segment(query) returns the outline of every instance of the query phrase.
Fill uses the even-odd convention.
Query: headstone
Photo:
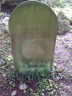
[[[18,5],[13,11],[10,16],[9,21],[9,29],[11,37],[12,51],[14,58],[14,64],[15,70],[19,72],[34,71],[36,70],[41,71],[45,69],[45,68],[49,70],[49,71],[52,70],[52,66],[53,58],[54,51],[56,38],[58,26],[58,23],[57,18],[55,14],[50,7],[49,8],[46,4],[36,1],[27,1],[29,2],[24,2]]]

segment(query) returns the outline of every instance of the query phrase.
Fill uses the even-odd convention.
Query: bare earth
[[[71,34],[69,30],[68,32],[67,32],[62,35],[57,35],[56,43],[54,55],[54,62],[56,65],[56,66],[59,70],[59,71],[63,72],[63,73],[65,76],[65,81],[62,79],[60,79],[61,85],[62,83],[63,88],[62,91],[63,89],[65,94],[61,95],[64,96],[72,96],[71,93],[72,95],[72,32]],[[70,78],[71,76],[71,80]]]
[[[69,33],[69,31],[64,34],[62,35],[57,35],[56,43],[54,57],[54,63],[58,64],[57,65],[57,69],[58,68],[62,70],[70,72],[71,76],[72,74],[72,33]]]

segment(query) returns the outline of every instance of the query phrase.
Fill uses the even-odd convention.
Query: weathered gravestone
[[[40,2],[34,1],[27,1],[29,2],[24,2],[20,4],[15,8],[10,17],[9,22],[9,29],[11,36],[12,51],[14,58],[14,62],[15,70],[21,72],[29,71],[33,71],[36,70],[41,71],[46,68],[46,69],[50,70],[52,69],[52,65],[54,50],[56,38],[58,26],[57,18],[53,11],[52,11],[50,7],[47,6],[47,5]]]

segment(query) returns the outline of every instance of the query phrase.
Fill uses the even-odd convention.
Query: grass
[[[24,96],[22,95],[27,96],[46,96],[50,95],[51,96],[60,95],[61,93],[60,89],[61,87],[60,83],[59,78],[64,78],[64,76],[61,72],[60,74],[58,69],[55,70],[55,69],[51,72],[53,73],[51,73],[46,70],[39,72],[37,70],[34,72],[20,73],[14,72],[14,66],[12,65],[13,63],[13,57],[11,55],[7,55],[9,56],[6,56],[5,61],[6,59],[6,64],[4,64],[4,65],[0,67],[1,69],[2,75],[5,80],[3,82],[3,78],[1,81],[0,90],[1,90],[1,94],[5,96],[8,96],[8,94],[11,94],[12,90],[17,90],[18,92],[17,91],[17,96],[22,96],[20,95]],[[20,85],[23,84],[25,83],[28,87],[26,90],[21,91],[19,88]],[[58,79],[54,80],[55,76],[56,78]],[[7,72],[6,73],[6,74],[3,73]]]
[[[20,92],[18,93],[17,91],[17,96],[20,96],[20,94],[27,96],[29,95],[30,96],[45,96],[49,94],[50,95],[55,96],[53,95],[57,94],[55,95],[60,94],[59,91],[60,86],[58,81],[59,79],[55,81],[54,78],[54,77],[58,75],[58,73],[57,75],[58,70],[56,70],[51,73],[46,70],[39,72],[37,70],[34,72],[28,72],[23,74],[21,73],[14,72],[13,59],[12,55],[8,55],[4,58],[5,62],[3,62],[3,59],[1,59],[2,63],[1,61],[0,70],[1,75],[2,73],[1,77],[2,77],[0,81],[0,85],[1,95],[8,96],[8,94],[11,94],[12,90],[17,90]],[[22,91],[18,89],[20,87],[18,86],[25,83],[25,85],[26,83],[28,87],[27,89]],[[4,52],[4,50],[7,50],[5,49],[1,51]],[[1,56],[3,57],[2,54]],[[4,77],[4,81],[3,79]]]
[[[47,95],[48,96],[48,94],[53,96],[56,95],[60,94],[59,91],[60,86],[59,83],[58,83],[55,81],[53,79],[55,75],[55,74],[52,73],[54,72],[50,73],[46,71],[48,70],[44,70],[44,71],[40,73],[36,71],[32,73],[30,72],[28,72],[24,74],[20,73],[12,72],[9,71],[7,74],[7,78],[6,79],[3,83],[3,84],[0,85],[1,89],[0,87],[1,91],[6,90],[11,90],[9,89],[14,90],[14,88],[18,87],[20,84],[25,84],[23,83],[27,84],[28,88],[27,89],[22,91],[22,95],[23,94],[26,96],[28,96],[29,93],[29,96],[46,96]],[[19,96],[18,94],[17,96]],[[32,87],[29,87],[30,86]]]

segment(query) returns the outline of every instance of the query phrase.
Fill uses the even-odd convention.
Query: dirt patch
[[[57,68],[62,70],[67,71],[67,74],[69,72],[71,76],[72,74],[72,33],[70,33],[68,32],[70,31],[66,32],[66,34],[62,35],[57,35],[56,43],[54,55],[54,63],[58,64],[57,65]]]

